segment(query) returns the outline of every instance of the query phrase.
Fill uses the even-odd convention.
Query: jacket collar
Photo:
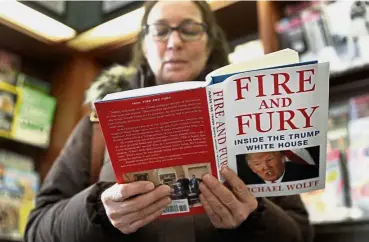
[[[136,74],[132,79],[132,84],[135,86],[132,88],[141,88],[145,87],[154,86],[156,85],[156,81],[154,76],[151,70],[146,66],[140,66]],[[208,66],[203,70],[205,71],[201,72],[199,76],[192,81],[205,81],[206,75],[212,71],[214,70]]]

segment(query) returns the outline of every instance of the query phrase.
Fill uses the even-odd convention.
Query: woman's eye
[[[168,27],[164,26],[155,26],[154,33],[155,36],[165,36],[168,32],[168,30],[169,32]]]
[[[197,25],[187,25],[182,28],[182,33],[188,35],[199,35],[197,34],[201,33],[201,27]]]

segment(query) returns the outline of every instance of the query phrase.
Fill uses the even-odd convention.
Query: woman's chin
[[[166,83],[174,83],[178,82],[193,81],[193,77],[187,73],[183,73],[177,72],[170,75],[166,75],[163,79],[165,84]]]

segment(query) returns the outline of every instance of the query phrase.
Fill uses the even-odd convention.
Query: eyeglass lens
[[[190,40],[196,40],[200,38],[204,31],[204,26],[200,23],[186,23],[182,24],[177,27],[172,27],[167,24],[161,23],[156,23],[158,24],[153,24],[148,26],[148,34],[154,38],[156,40],[165,40],[169,37],[170,33],[174,30],[178,30],[179,33],[182,39],[187,41]]]

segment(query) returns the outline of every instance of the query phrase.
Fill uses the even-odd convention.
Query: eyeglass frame
[[[166,37],[163,39],[162,40],[156,39],[152,35],[152,37],[155,41],[159,41],[162,42],[167,41],[169,37],[172,33],[174,31],[178,31],[180,37],[182,41],[187,42],[196,41],[200,39],[204,33],[207,33],[208,29],[206,23],[191,21],[193,22],[183,22],[180,24],[174,27],[173,27],[166,23],[159,23],[145,24],[142,28],[144,35],[148,35],[149,31],[149,27],[155,25],[159,24],[166,25],[169,29],[169,31]],[[182,35],[180,30],[183,25],[189,23],[196,24],[201,26],[202,27],[202,31],[198,39],[189,40],[183,39]]]

